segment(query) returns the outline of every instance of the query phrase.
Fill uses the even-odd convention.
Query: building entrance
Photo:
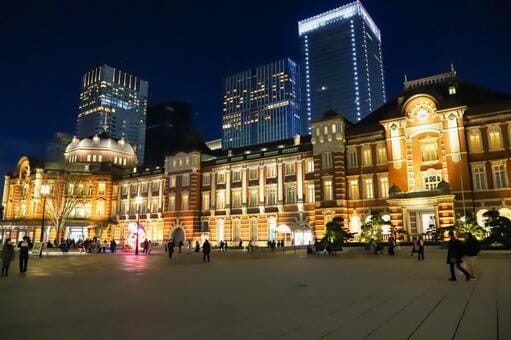
[[[184,242],[185,240],[185,234],[182,228],[178,228],[174,230],[171,237],[176,245],[179,244],[180,241]]]

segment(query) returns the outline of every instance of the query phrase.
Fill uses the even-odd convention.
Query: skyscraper
[[[134,147],[136,151],[138,162],[142,163],[144,159],[144,153],[148,88],[148,82],[130,74],[107,65],[103,65],[88,72],[83,76],[82,89],[80,96],[80,103],[77,124],[77,135],[82,138],[98,134],[106,130],[111,137],[123,139]]]
[[[223,114],[223,148],[228,149],[242,147],[285,139],[301,133],[303,125],[300,113],[300,95],[299,66],[289,58],[286,58],[227,77],[225,81],[225,90]]]
[[[305,98],[304,102],[305,110],[308,121],[319,118],[329,109],[335,110],[352,122],[357,122],[379,107],[386,101],[383,65],[381,47],[381,35],[379,29],[360,2],[357,1],[298,22],[298,30],[302,45],[305,83]]]

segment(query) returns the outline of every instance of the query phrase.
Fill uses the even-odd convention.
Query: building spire
[[[406,72],[405,74],[404,72],[404,81],[407,82],[408,81],[407,76]]]

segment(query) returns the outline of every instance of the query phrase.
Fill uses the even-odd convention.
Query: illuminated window
[[[251,188],[249,189],[248,206],[251,207],[257,207],[259,202],[258,201],[258,188]]]
[[[295,173],[295,163],[286,163],[285,166],[285,174],[286,176],[290,175],[294,175]]]
[[[126,185],[122,185],[121,190],[121,195],[127,195],[128,190],[128,186]]]
[[[366,177],[363,179],[364,183],[364,198],[368,199],[372,199],[374,198],[373,179],[372,177]]]
[[[427,190],[436,190],[438,186],[438,185],[441,181],[441,176],[439,175],[430,175],[428,174],[424,176],[424,188]]]
[[[277,202],[276,201],[276,197],[277,191],[275,186],[270,186],[268,187],[267,188],[267,196],[266,194],[267,203],[266,201],[267,206],[275,206]]]
[[[232,173],[232,182],[240,182],[241,180],[241,171],[239,170],[234,170]]]
[[[473,163],[472,166],[472,171],[474,187],[475,190],[483,190],[487,188],[486,179],[486,174],[485,167],[484,163]]]
[[[242,204],[241,190],[237,189],[238,190],[232,190],[231,195],[231,206],[233,209],[237,209],[241,208]]]
[[[209,173],[205,174],[203,174],[202,177],[202,185],[205,186],[209,186],[210,184],[210,179],[211,177]]]
[[[170,176],[169,179],[169,187],[172,188],[176,187],[176,176]]]
[[[289,204],[295,204],[296,202],[296,188],[294,184],[286,185],[286,203]]]
[[[313,173],[314,171],[314,159],[312,158],[307,158],[306,161],[306,173]]]
[[[483,150],[481,140],[481,134],[479,129],[470,129],[468,134],[469,142],[469,148],[470,152],[476,153],[484,151]]]
[[[233,237],[233,241],[239,241],[241,236],[241,222],[239,218],[236,218],[232,220],[232,224],[233,232],[232,230]]]
[[[354,168],[358,167],[357,154],[357,150],[354,148],[350,148],[349,150],[348,148],[347,154],[348,168]]]
[[[423,162],[427,162],[438,161],[438,145],[437,141],[429,138],[425,139],[421,141],[421,146],[422,160]]]
[[[267,178],[275,178],[276,176],[276,167],[274,165],[270,165],[268,166],[267,167]]]
[[[216,209],[220,209],[221,210],[225,209],[225,190],[218,190],[216,194]]]
[[[183,174],[182,177],[182,186],[189,186],[190,184],[190,175],[188,174]]]
[[[98,157],[98,161],[101,162],[102,162],[102,155],[99,155]]]
[[[329,201],[333,200],[333,187],[332,180],[330,179],[325,179],[327,180],[323,180],[323,200],[328,201]]]
[[[504,162],[498,162],[500,163],[496,163],[492,164],[493,175],[494,187],[496,189],[502,188],[506,188],[507,186],[506,166],[505,166]]]
[[[218,219],[217,222],[217,241],[219,242],[224,240],[224,219]]]
[[[160,182],[158,181],[153,181],[152,184],[152,191],[153,193],[158,192],[159,192],[160,188]]]
[[[87,156],[87,161],[90,162],[91,160],[91,156],[89,153]]]
[[[373,162],[372,163],[372,159],[371,146],[367,145],[362,148],[362,165],[365,166],[371,166]]]
[[[249,180],[257,180],[258,178],[258,169],[256,168],[250,168],[249,171]]]
[[[105,182],[99,182],[98,185],[98,195],[103,195],[105,194],[106,184]]]
[[[105,214],[105,201],[101,200],[100,200],[96,202],[96,214],[97,216],[101,216]]]
[[[171,211],[175,211],[176,209],[175,201],[176,203],[175,197],[175,193],[171,193],[169,196],[169,210]]]
[[[148,191],[148,184],[149,183],[145,182],[141,184],[141,192],[143,193],[147,193]]]
[[[493,126],[488,128],[488,133],[487,131],[488,137],[488,142],[490,151],[499,150],[503,148],[502,134],[499,126]]]
[[[330,152],[326,152],[322,154],[323,159],[322,164],[324,169],[332,168],[333,163],[332,160],[332,153]]]
[[[202,210],[205,211],[210,210],[210,193],[208,192],[203,192],[202,195]]]
[[[257,241],[258,237],[258,219],[256,218],[251,218],[249,221],[250,233],[251,237],[250,235],[252,241]]]
[[[224,184],[225,182],[225,174],[224,172],[220,172],[218,173],[217,174],[217,184]]]
[[[359,199],[359,198],[358,179],[350,179],[349,182],[349,198],[353,200]]]
[[[384,198],[388,197],[389,189],[388,177],[387,175],[383,175],[379,177],[380,189],[380,197]]]
[[[377,163],[379,164],[383,164],[387,163],[387,152],[386,148],[385,143],[379,143],[377,146]]]
[[[336,133],[337,132],[337,128],[336,124],[332,124],[331,127],[332,133]]]
[[[186,191],[181,194],[181,210],[189,210],[189,195]]]
[[[92,161],[95,162],[97,161],[97,155],[93,155],[92,157]]]
[[[449,95],[457,94],[456,93],[456,87],[454,86],[450,86],[448,90],[449,91]]]

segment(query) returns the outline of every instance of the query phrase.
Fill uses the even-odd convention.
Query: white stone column
[[[159,184],[159,199],[158,206],[160,211],[163,212],[163,181],[160,177]]]
[[[259,169],[259,207],[260,213],[264,213],[265,211],[265,178],[264,173],[265,175],[265,169],[264,164],[260,164]]]
[[[296,179],[297,191],[298,198],[297,200],[299,212],[304,210],[303,199],[303,170],[302,172],[303,166],[303,160],[297,160],[296,163]]]
[[[231,173],[230,169],[227,169],[225,173],[225,202],[226,212],[228,216],[230,212],[231,202]]]
[[[10,176],[5,175],[4,178],[4,187],[2,199],[3,212],[4,218],[7,213],[7,207],[9,194],[10,182]]]
[[[242,183],[242,189],[241,193],[242,197],[242,210],[245,215],[247,208],[247,169],[245,164],[242,169],[242,179],[241,177]]]
[[[213,214],[216,209],[216,174],[213,170],[212,173],[210,175],[210,186],[211,190],[210,197],[210,210]]]
[[[279,210],[279,211],[283,211],[283,205],[284,201],[283,196],[284,185],[283,174],[283,165],[281,160],[278,160],[277,167],[277,175],[278,179],[277,190],[277,202]]]

